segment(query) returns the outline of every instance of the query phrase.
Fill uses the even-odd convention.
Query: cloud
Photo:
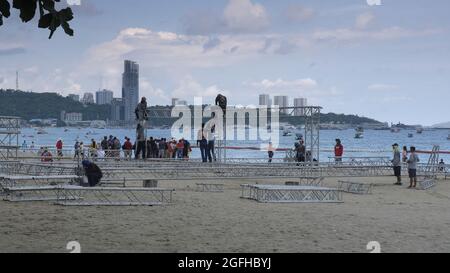
[[[358,29],[365,29],[375,18],[375,17],[372,13],[368,12],[366,13],[361,14],[356,18],[355,27]]]
[[[266,29],[269,25],[269,18],[265,8],[260,4],[255,4],[250,0],[230,0],[224,12],[224,17],[227,28],[232,31],[241,32],[257,32]]]
[[[373,84],[369,86],[368,85],[368,89],[372,91],[390,91],[395,90],[399,88],[399,86],[390,84]]]
[[[305,22],[311,20],[315,15],[315,11],[311,8],[304,7],[303,5],[293,4],[289,5],[283,13],[283,16],[290,22],[296,23],[299,22]]]
[[[26,50],[24,48],[20,47],[14,47],[16,48],[11,48],[1,49],[0,47],[0,56],[6,56],[22,54],[26,53]]]
[[[151,104],[161,104],[162,102],[166,102],[170,101],[170,98],[167,93],[163,90],[158,88],[154,88],[150,80],[145,77],[140,77],[140,95],[147,98]]]
[[[191,76],[187,74],[180,82],[178,86],[172,93],[172,97],[176,97],[185,100],[193,102],[194,97],[200,97],[212,100],[220,93],[224,95],[229,95],[229,92],[220,88],[216,85],[213,85],[206,87],[203,86],[199,83]]]
[[[185,16],[182,20],[184,27],[185,33],[189,35],[200,35],[223,34],[250,33],[256,33],[265,30],[269,27],[270,23],[269,17],[264,6],[260,4],[254,3],[250,0],[229,0],[224,10],[220,12],[209,10],[192,11]]]
[[[369,31],[353,29],[346,29],[346,28],[331,30],[321,30],[314,32],[312,36],[314,40],[319,41],[331,41],[329,40],[339,41],[370,40],[386,40],[416,37],[426,36],[438,33],[441,31],[436,29],[415,30],[411,30],[395,26],[395,27],[386,28],[381,30],[373,31]]]
[[[98,8],[91,0],[82,0],[82,4],[80,5],[72,5],[70,6],[73,11],[75,16],[80,16],[91,17],[101,15],[103,12],[100,10]]]
[[[284,90],[289,89],[294,90],[292,89],[299,90],[308,90],[312,89],[317,88],[318,84],[315,80],[309,78],[303,79],[299,79],[291,81],[287,81],[280,78],[275,80],[271,80],[265,79],[259,82],[254,82],[246,85],[249,85],[256,88],[260,88],[266,90]]]

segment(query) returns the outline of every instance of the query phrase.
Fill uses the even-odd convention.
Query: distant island
[[[54,93],[43,93],[27,92],[12,90],[6,90],[0,89],[0,115],[7,116],[17,116],[28,122],[35,119],[53,119],[58,121],[56,125],[60,127],[67,126],[61,116],[61,112],[72,113],[82,113],[82,121],[91,121],[95,120],[108,121],[111,115],[111,107],[108,105],[84,104],[67,97]],[[322,126],[325,129],[330,128],[355,127],[364,125],[380,128],[387,127],[387,125],[376,120],[356,115],[350,115],[330,113],[322,113],[320,117]],[[170,126],[176,119],[170,117],[171,106],[149,106],[151,123],[152,126]],[[302,125],[304,122],[302,118],[282,115],[280,121],[294,125]]]

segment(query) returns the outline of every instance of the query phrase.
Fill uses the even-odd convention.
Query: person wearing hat
[[[394,172],[394,176],[398,177],[397,178],[397,182],[394,184],[400,186],[402,185],[401,168],[402,163],[401,160],[401,153],[399,147],[400,146],[396,143],[392,145],[393,149],[393,160],[391,161],[393,165]]]
[[[88,180],[89,186],[89,187],[93,187],[97,186],[100,182],[103,175],[101,169],[94,163],[88,160],[83,160],[82,163],[83,169],[84,167],[85,174]]]

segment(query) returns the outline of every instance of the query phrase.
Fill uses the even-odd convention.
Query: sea
[[[450,140],[448,140],[450,133],[450,129],[446,130],[440,129],[426,129],[422,134],[418,134],[415,130],[402,130],[397,133],[393,133],[387,130],[365,130],[363,139],[355,139],[355,130],[351,129],[347,130],[320,130],[320,162],[332,161],[334,144],[337,138],[341,139],[345,149],[344,157],[388,157],[392,156],[392,145],[397,142],[401,147],[406,146],[415,146],[418,150],[431,151],[434,145],[439,145],[441,151],[450,151]],[[134,129],[105,129],[83,128],[43,128],[47,134],[37,134],[37,130],[33,128],[22,128],[19,140],[19,146],[25,141],[28,147],[28,149],[33,141],[35,148],[44,147],[54,147],[60,137],[64,143],[64,149],[72,149],[76,140],[82,141],[88,145],[92,138],[99,142],[106,136],[112,135],[123,141],[126,136],[135,139],[136,133]],[[246,158],[255,159],[267,157],[267,151],[244,150],[227,150],[227,158]],[[285,137],[280,134],[280,143],[279,148],[293,148],[296,141],[296,134],[305,134],[301,130],[293,131],[292,136]],[[147,129],[147,137],[164,138],[171,139],[171,129]],[[227,140],[227,146],[236,147],[259,147],[263,142],[255,141],[239,141]],[[446,163],[450,163],[450,154],[443,153],[441,157]],[[286,152],[275,152],[275,158],[285,158]],[[200,152],[195,148],[192,153],[192,157],[200,157]],[[428,155],[420,155],[422,161],[427,161]],[[409,136],[412,133],[413,137]]]

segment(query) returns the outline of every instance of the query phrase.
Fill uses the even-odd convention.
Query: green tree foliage
[[[55,93],[37,93],[8,90],[0,90],[0,115],[7,116],[17,116],[26,120],[39,119],[60,118],[61,111],[83,113],[83,120],[105,120],[109,119],[110,113],[110,107],[106,105],[85,105],[70,98],[66,98]]]
[[[69,7],[59,10],[55,9],[55,2],[60,2],[60,0],[12,0],[12,7],[20,11],[20,17],[23,22],[30,22],[35,16],[37,12],[40,17],[38,25],[39,28],[49,29],[50,31],[49,39],[51,39],[55,31],[60,27],[62,27],[66,34],[71,36],[75,35],[73,30],[68,23],[74,18],[73,15],[72,9]],[[9,18],[11,14],[11,0],[0,0],[0,26],[3,26],[3,17]]]

